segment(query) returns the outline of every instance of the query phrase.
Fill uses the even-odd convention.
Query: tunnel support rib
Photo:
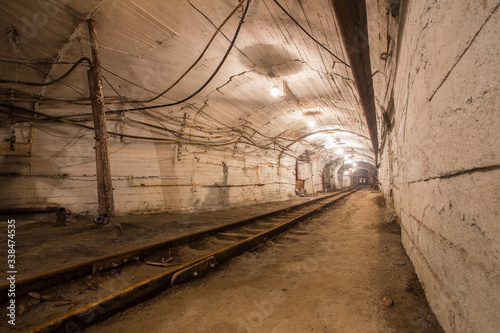
[[[369,45],[366,8],[365,0],[331,0],[335,15],[351,67],[367,123],[375,156],[378,154],[378,141],[376,111],[372,78]]]
[[[100,72],[100,60],[98,48],[96,28],[94,20],[90,19],[86,22],[88,23],[90,42],[92,54],[92,64],[91,68],[88,72],[88,79],[92,110],[95,134],[96,171],[97,175],[98,191],[98,212],[101,217],[107,217],[109,225],[105,226],[105,230],[110,230],[121,226],[114,221],[115,213],[113,191],[110,164],[108,152],[108,137],[106,123],[101,73]]]

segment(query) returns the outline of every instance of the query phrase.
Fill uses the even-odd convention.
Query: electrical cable
[[[241,0],[237,6],[233,10],[219,26],[217,27],[215,32],[201,53],[198,57],[184,73],[173,83],[169,87],[159,94],[146,88],[140,86],[116,74],[109,70],[102,67],[101,68],[106,71],[115,76],[129,83],[139,87],[149,92],[152,92],[156,94],[156,96],[146,100],[127,100],[135,103],[148,103],[153,101],[161,97],[169,91],[179,83],[199,62],[201,60],[219,32],[222,33],[221,29],[244,3],[244,0]]]
[[[151,140],[157,140],[173,142],[182,142],[194,144],[213,145],[229,145],[235,143],[242,143],[241,140],[245,140],[251,145],[263,149],[278,150],[275,148],[268,148],[272,144],[280,146],[276,139],[287,140],[293,140],[280,137],[274,137],[272,142],[264,146],[260,145],[251,138],[247,137],[243,131],[238,131],[240,135],[229,135],[212,137],[195,135],[190,134],[168,129],[161,123],[155,119],[162,127],[157,126],[147,123],[134,120],[127,117],[128,120],[144,125],[167,131],[174,135],[184,135],[210,139],[228,137],[238,137],[238,140],[221,143],[214,143],[196,142],[181,140],[135,136],[111,132],[108,134],[117,136]],[[250,0],[248,0],[245,9],[230,45],[221,61],[215,70],[206,82],[196,91],[185,99],[168,104],[164,104],[157,106],[147,106],[129,109],[106,111],[115,113],[119,112],[149,110],[153,108],[157,108],[171,106],[183,103],[196,95],[207,86],[219,71],[229,54],[234,45],[242,25],[246,18],[250,3]],[[154,98],[144,101],[130,101],[123,97],[110,85],[113,90],[121,97],[121,103],[125,102],[151,102],[162,96],[184,78],[200,60],[216,36],[223,26],[242,5],[245,0],[241,0],[237,7],[233,11],[219,27],[199,57],[183,75],[166,90]],[[65,74],[58,78],[45,83],[22,82],[14,81],[0,80],[0,83],[9,83],[33,86],[46,86],[54,84],[62,80],[71,74],[79,64],[86,60],[91,67],[92,63],[88,58],[81,58],[77,63],[70,63],[74,65]],[[93,130],[93,127],[79,124],[57,117],[48,116],[36,111],[24,110],[45,118],[52,121],[61,122]],[[275,0],[274,1],[307,35],[341,62],[349,66],[316,40]],[[244,124],[243,128],[249,128],[256,134],[268,139],[272,138]],[[186,123],[186,125],[201,130],[200,126],[196,126]],[[235,127],[231,127],[223,124],[229,130],[234,131]],[[33,62],[29,63],[15,62],[19,64],[26,65],[33,64]],[[131,82],[105,69],[107,71],[131,83]],[[1,106],[12,107],[12,105],[4,104],[0,104]],[[179,120],[172,118],[170,119],[180,122]],[[46,62],[43,64],[56,64]],[[3,61],[13,63],[15,61]],[[140,87],[146,90],[146,88]]]
[[[202,53],[198,58],[183,75],[166,90],[160,94],[153,98],[145,101],[129,101],[132,102],[147,102],[152,101],[160,97],[167,92],[181,80],[200,60],[214,39],[218,32],[221,32],[221,29],[234,14],[243,4],[245,0],[241,0],[238,5],[218,28],[205,48]],[[242,18],[241,19],[234,37],[224,57],[219,65],[211,76],[204,85],[193,94],[182,100],[166,105],[158,106],[162,107],[179,104],[184,102],[193,97],[203,89],[211,81],[226,59],[230,51],[233,46],[242,24],[243,23],[247,13],[250,1],[248,1]],[[69,71],[59,78],[49,82],[45,83],[19,82],[14,81],[0,80],[0,83],[7,83],[22,84],[36,86],[41,86],[50,85],[60,81],[66,77],[75,69],[77,65],[86,60],[91,64],[90,60],[86,58],[82,58],[78,62],[74,63],[72,68]],[[145,106],[141,108],[134,108],[124,111],[139,111],[153,108]],[[130,83],[133,83],[108,70],[104,69],[106,71]],[[82,103],[86,100],[73,100],[68,102]],[[24,65],[28,65],[30,64],[18,61],[14,63],[19,63]],[[122,103],[125,99],[122,97],[118,103]],[[118,110],[114,111],[109,111],[114,113],[118,112],[122,112],[122,110]],[[62,102],[65,100],[52,100]],[[15,62],[13,61],[4,61],[7,62]],[[50,62],[42,62],[46,64]],[[49,99],[41,99],[46,101]],[[140,87],[142,88],[147,90],[146,88]]]
[[[165,126],[158,120],[150,116],[149,117],[157,122],[161,126],[157,126],[149,123],[136,120],[124,116],[128,121],[143,125],[152,128],[164,130],[175,136],[179,138],[183,136],[198,137],[198,138],[215,139],[221,138],[234,137],[238,135],[230,135],[210,136],[205,136],[187,133],[175,130],[170,129]],[[120,94],[106,78],[105,76],[102,76],[103,80],[107,83],[116,94],[123,98]],[[143,113],[144,115],[148,117],[148,115]]]
[[[268,147],[273,143],[265,145],[260,144],[242,134],[237,136],[233,140],[221,142],[205,142],[189,140],[160,138],[158,137],[146,137],[113,132],[114,131],[107,131],[109,135],[120,137],[125,137],[133,139],[149,140],[156,141],[161,141],[175,143],[181,143],[208,146],[225,146],[235,144],[248,144],[255,147],[266,150],[280,151],[280,149]],[[50,121],[55,122],[63,123],[90,130],[95,130],[92,126],[85,125],[66,120],[50,120],[50,116],[44,114],[39,112],[33,111],[19,107],[12,106],[14,109],[46,118]],[[26,119],[25,122],[32,123],[37,119],[28,118],[23,116],[17,115],[18,117]],[[7,112],[0,110],[0,113],[11,114]],[[0,105],[1,107],[6,105]],[[285,152],[284,154],[289,155]],[[86,135],[81,135],[82,137]]]
[[[217,27],[210,18],[199,9],[195,6],[194,6],[190,0],[187,0],[189,4],[209,22],[213,27],[217,29]],[[255,65],[255,62],[252,60],[243,52],[237,47],[235,45],[235,49],[240,52],[241,55],[247,59],[252,63]],[[229,43],[230,41],[230,40],[221,30],[221,34]]]
[[[178,137],[175,133],[172,132],[167,128],[159,121],[155,119],[154,119],[157,123],[161,125],[161,127],[149,124],[150,123],[143,123],[143,125],[152,127],[153,128],[158,128],[164,130],[165,130]],[[122,100],[126,100],[114,87],[107,79],[103,74],[102,77],[102,78],[111,88]],[[139,121],[136,121],[127,117],[123,115],[122,116],[126,118],[130,121],[140,123]],[[131,105],[132,105],[129,101],[128,103]]]
[[[149,92],[159,95],[159,94],[154,91],[151,90],[137,84],[115,73],[110,70],[106,69],[106,68],[101,66],[101,69],[109,73],[114,76],[115,76],[124,81],[137,87]]]
[[[205,88],[212,80],[216,75],[224,63],[228,56],[234,45],[247,15],[250,3],[251,0],[247,0],[246,6],[232,40],[222,59],[214,71],[211,75],[200,88],[193,93],[182,100],[166,104],[151,106],[136,107],[127,109],[122,109],[110,111],[106,111],[106,114],[111,113],[120,113],[125,112],[146,110],[156,108],[161,108],[181,104],[185,102],[195,96]],[[60,116],[58,117],[52,117],[52,119],[63,119],[68,116]],[[245,0],[241,0],[239,5],[233,11],[237,10]],[[91,114],[81,114],[80,116],[88,116]]]
[[[140,121],[138,120],[132,119],[126,116],[123,117],[127,120],[127,121],[139,124],[145,126],[149,127],[166,131],[177,137],[187,136],[192,137],[208,139],[216,139],[225,138],[238,137],[242,135],[226,135],[208,136],[193,134],[179,131],[167,128],[168,127],[163,126],[163,124],[159,122],[161,126],[159,126],[145,122]]]
[[[89,99],[85,94],[84,96],[85,91],[82,89],[71,84],[64,82],[61,81],[61,84],[66,86],[71,89],[78,94],[87,100],[89,100]],[[54,80],[54,77],[38,68],[34,67],[30,65],[25,65],[28,67],[42,73],[45,76]]]
[[[302,31],[316,43],[325,50],[329,53],[340,62],[346,66],[350,68],[350,66],[346,62],[342,60],[325,46],[316,39],[292,16],[277,0],[273,0],[274,3],[292,20]]]
[[[169,91],[181,81],[196,65],[202,58],[212,43],[215,38],[222,28],[236,12],[243,4],[245,0],[240,0],[239,3],[216,30],[202,52],[192,65],[172,84],[166,89],[156,97],[147,100],[137,101],[133,102],[139,102],[146,103],[151,102],[159,98]],[[250,0],[248,0],[249,4]]]
[[[208,85],[215,76],[222,66],[234,45],[249,8],[250,0],[248,0],[247,4],[234,36],[223,58],[215,70],[209,78],[199,89],[189,96],[180,101],[177,101],[172,103],[149,107],[147,106],[122,110],[109,111],[113,113],[132,111],[137,111],[170,106],[177,105],[185,102],[196,95]],[[137,102],[146,103],[157,99],[167,92],[177,84],[200,60],[220,30],[241,6],[245,0],[241,0],[238,5],[218,28],[205,48],[202,53],[198,58],[182,76],[178,79],[168,88],[163,92],[151,99],[143,101],[131,100],[126,100],[130,102]],[[60,80],[69,75],[76,65],[83,61],[83,59],[87,59],[91,65],[90,59],[82,58],[64,75],[58,79],[48,83],[43,84],[39,84],[22,82],[18,82],[18,84],[36,85],[45,85],[52,84]],[[104,70],[130,83],[131,82],[107,69]],[[8,81],[0,80],[0,83],[17,83],[14,81]],[[59,119],[63,119],[63,117],[59,117]],[[146,88],[140,87],[146,90]]]
[[[110,135],[120,137],[124,137],[136,139],[150,140],[155,141],[162,141],[176,143],[182,143],[199,145],[210,146],[220,146],[231,145],[238,142],[235,140],[224,142],[218,142],[210,143],[188,140],[172,139],[153,137],[148,137],[132,135],[108,131],[107,133]],[[37,115],[45,118],[49,118],[51,117],[40,112],[30,110],[16,106],[0,103],[0,106],[10,107],[17,110],[28,113]],[[59,119],[51,121],[68,124],[78,127],[88,129],[93,131],[94,127],[82,124],[77,123],[63,119]],[[5,113],[1,111],[0,112]]]
[[[34,61],[30,59],[26,59],[26,61],[22,61],[6,60],[0,59],[0,62],[6,63],[10,63],[24,65],[54,65],[65,64],[69,64],[73,65],[77,63],[74,62],[69,62],[49,61]]]
[[[85,62],[87,62],[92,67],[92,63],[90,59],[86,57],[83,57],[77,61],[67,72],[58,78],[48,82],[43,83],[29,82],[20,81],[12,80],[0,80],[0,83],[4,83],[21,85],[32,86],[48,86],[56,83],[62,80],[72,73],[80,63]]]
[[[41,128],[42,127],[35,126],[32,124],[31,124],[35,129],[45,133],[51,135],[55,137],[66,139],[80,139],[84,137],[89,137],[93,135],[93,133],[89,132],[84,132],[87,134],[83,134],[75,136],[66,136],[58,135],[54,133]]]
[[[275,142],[270,143],[265,146],[259,144],[244,135],[240,135],[237,139],[223,142],[212,142],[214,143],[177,139],[171,139],[155,137],[148,137],[118,133],[111,131],[106,132],[110,135],[118,137],[124,137],[134,139],[169,142],[172,143],[181,143],[205,146],[213,147],[222,146],[226,146],[240,143],[241,144],[247,144],[264,150],[279,151],[281,155],[286,155],[291,157],[295,157],[285,151],[287,147],[282,147]],[[95,129],[91,126],[85,125],[62,119],[50,120],[51,117],[42,113],[6,104],[0,104],[0,106],[7,106],[17,110],[43,117],[49,121],[72,125],[81,128],[91,130]],[[17,115],[15,116],[26,119],[24,122],[32,123],[38,121],[35,119]],[[278,145],[282,149],[268,147],[268,146],[274,143]],[[0,113],[11,115],[9,112],[0,110]],[[78,137],[86,136],[85,134]],[[241,142],[242,138],[245,142]]]
[[[19,101],[28,101],[40,103],[49,101],[50,102],[61,102],[74,104],[81,105],[89,105],[89,103],[85,103],[85,101],[89,101],[89,98],[79,91],[77,90],[83,90],[71,84],[64,82],[60,83],[68,87],[74,91],[78,94],[83,97],[83,99],[75,100],[65,100],[57,99],[42,97],[42,96],[18,90],[12,89],[8,89],[9,97],[0,97],[0,100]],[[14,63],[18,63],[41,73],[47,78],[55,79],[54,77],[38,68],[37,68],[32,65],[36,64],[40,64],[44,62],[30,63],[12,62]],[[12,93],[20,95],[29,96],[27,97],[15,97],[11,96]],[[68,62],[65,64],[77,64],[72,62]],[[60,62],[61,65],[64,62]]]
[[[226,60],[235,43],[245,19],[248,12],[249,6],[251,0],[247,0],[247,5],[246,3],[245,9],[239,23],[232,40],[222,59],[214,71],[201,87],[196,90],[195,92],[179,101],[174,102],[165,104],[144,107],[125,109],[111,111],[117,113],[135,111],[145,110],[153,108],[160,108],[172,106],[181,104],[187,101],[195,96],[205,88],[212,80],[216,75]]]
[[[244,129],[247,128],[251,130],[256,134],[266,139],[271,139],[275,144],[279,144],[275,140],[293,141],[294,140],[279,136],[273,137],[268,136],[247,125],[235,126],[229,126],[220,122],[225,128],[210,128],[198,125],[193,125],[187,122],[170,117],[158,111],[158,114],[166,118],[198,131],[206,132],[221,131],[230,131],[232,132],[225,135],[210,136],[193,134],[179,131],[167,128],[159,120],[145,114],[144,115],[149,117],[157,122],[161,125],[161,127],[124,116],[128,121],[153,128],[157,129],[164,130],[177,137],[187,136],[200,138],[211,139],[242,137],[246,138],[252,145],[259,146],[253,139],[246,137],[249,133],[244,133],[240,128]],[[124,99],[108,80],[104,75],[103,79],[120,98]],[[47,116],[45,118],[39,120],[56,121],[63,118]],[[72,118],[70,121],[74,122],[77,121],[88,121],[92,119],[88,117],[77,119]],[[211,118],[216,121],[213,117],[203,112],[203,114]],[[0,104],[0,106],[4,106],[7,107],[7,104]],[[237,135],[233,132],[239,133]]]
[[[40,95],[35,94],[26,92],[20,90],[12,89],[6,89],[2,91],[2,88],[0,88],[0,93],[4,92],[6,96],[0,96],[0,100],[19,101],[28,101],[41,103],[44,102],[50,102],[65,103],[77,105],[90,105],[90,99],[77,90],[78,88],[63,82],[61,83],[66,85],[84,98],[80,99],[64,100],[62,99],[43,97]],[[106,101],[110,100],[114,100],[119,97],[105,97]],[[15,95],[21,95],[24,97],[15,97]],[[120,98],[120,103],[123,103],[123,98]],[[9,95],[12,93],[14,97]],[[108,101],[107,104],[111,104]]]
[[[221,127],[216,128],[208,127],[209,126],[194,125],[188,122],[171,117],[160,112],[156,110],[153,109],[149,111],[155,111],[160,115],[165,118],[176,122],[182,125],[199,131],[208,132],[210,133],[216,131],[223,131],[221,130],[230,131],[236,131],[236,127],[237,128],[242,126],[233,127],[225,126],[225,128],[219,128]]]

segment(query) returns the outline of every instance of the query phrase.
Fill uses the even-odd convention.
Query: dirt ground
[[[300,223],[298,227],[257,249],[220,266],[204,278],[165,292],[152,299],[92,327],[84,331],[93,333],[116,332],[330,332],[391,332],[395,333],[420,332],[443,332],[429,308],[411,263],[405,254],[400,241],[400,229],[391,215],[386,213],[381,194],[363,190],[344,199],[321,214]],[[383,297],[391,297],[394,306],[385,307]]]

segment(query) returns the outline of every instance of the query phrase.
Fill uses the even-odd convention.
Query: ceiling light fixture
[[[274,86],[271,90],[271,95],[275,97],[276,97],[280,96],[281,92],[281,91],[278,87]]]

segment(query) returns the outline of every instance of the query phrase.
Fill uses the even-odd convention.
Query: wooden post
[[[108,139],[105,115],[104,98],[103,93],[99,52],[98,47],[95,20],[89,19],[88,23],[91,49],[92,53],[92,66],[88,73],[89,90],[91,100],[96,142],[95,148],[96,156],[96,166],[98,186],[98,211],[100,216],[107,217],[108,224],[102,229],[109,230],[116,228],[122,229],[120,225],[114,221],[115,213],[113,191],[109,158],[108,153]]]
[[[92,110],[93,119],[95,131],[95,138],[96,142],[95,144],[96,166],[96,172],[98,183],[98,212],[99,216],[105,217],[107,213],[105,197],[103,170],[102,155],[101,147],[101,142],[100,138],[102,134],[100,130],[98,113],[97,99],[95,91],[94,79],[93,70],[91,69],[87,72],[89,88]]]

